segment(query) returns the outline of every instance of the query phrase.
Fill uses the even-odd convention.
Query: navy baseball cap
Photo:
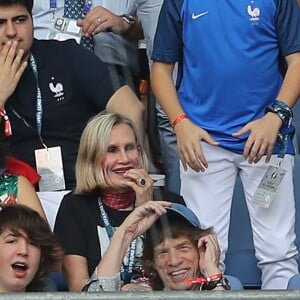
[[[168,215],[170,211],[174,216],[174,213],[181,216],[182,217],[187,221],[194,227],[202,229],[202,227],[199,220],[192,210],[185,206],[181,204],[177,203],[173,203],[171,206],[166,208],[167,209],[167,213]]]

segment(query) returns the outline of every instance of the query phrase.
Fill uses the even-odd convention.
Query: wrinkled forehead
[[[177,248],[182,246],[187,245],[195,246],[195,242],[189,237],[185,235],[181,235],[177,237],[165,237],[160,243],[155,246],[154,247],[154,252],[159,251],[163,249]]]

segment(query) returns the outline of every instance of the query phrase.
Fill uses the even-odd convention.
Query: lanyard
[[[53,23],[55,19],[55,15],[57,8],[57,1],[55,0],[49,0],[50,4],[49,2],[50,6],[50,10],[52,14],[52,21]]]
[[[85,15],[89,12],[91,8],[93,3],[92,4],[92,0],[86,0],[85,3],[83,10],[83,14]]]
[[[133,240],[130,246],[128,257],[128,265],[127,267],[122,264],[121,271],[121,277],[124,282],[128,282],[130,279],[132,275],[134,264],[136,252],[136,243],[137,243],[136,239],[134,240]],[[108,216],[103,206],[103,204],[99,196],[98,201],[98,203],[102,219],[103,220],[106,231],[110,239],[111,239],[115,229],[110,223],[108,217]]]
[[[43,140],[41,133],[42,123],[43,110],[42,103],[41,91],[38,82],[38,74],[37,65],[35,60],[32,54],[30,56],[30,64],[34,74],[34,76],[36,80],[36,89],[37,93],[36,100],[36,128],[35,128],[26,121],[26,119],[21,116],[14,108],[10,107],[15,116],[19,119],[23,121],[23,122],[27,127],[32,129],[36,132],[43,147],[47,149],[47,147]]]
[[[4,122],[4,135],[7,136],[11,136],[12,134],[11,124],[6,112],[4,108],[0,108],[0,116],[3,118]]]
[[[30,56],[30,64],[32,68],[36,81],[37,98],[36,105],[36,116],[37,130],[39,135],[41,135],[42,120],[43,112],[42,102],[41,91],[38,82],[38,71],[36,62],[32,54]]]
[[[57,1],[55,0],[49,0],[50,2],[50,9],[52,10],[56,10],[57,8]]]
[[[279,138],[281,145],[281,147],[278,156],[279,159],[283,159],[286,153],[288,144],[288,137],[291,132],[292,128],[291,127],[292,118],[290,118],[287,128],[283,128],[281,129],[279,134]]]

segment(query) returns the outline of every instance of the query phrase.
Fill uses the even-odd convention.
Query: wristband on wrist
[[[227,278],[225,277],[220,273],[211,276],[207,278],[207,282],[205,286],[205,289],[208,290],[212,290],[216,288],[217,287],[222,287],[226,290],[230,290],[231,289],[230,284]]]
[[[215,281],[221,279],[223,277],[222,273],[218,273],[218,274],[213,275],[209,277],[206,278],[207,282]]]
[[[4,121],[4,135],[7,136],[11,136],[12,134],[11,124],[5,110],[6,109],[0,108],[0,116],[3,117]]]
[[[218,273],[216,274],[215,274],[206,278],[204,277],[198,277],[194,279],[188,280],[187,281],[188,284],[198,284],[202,285],[205,289],[212,289],[215,287],[211,288],[211,286],[214,286],[216,282],[219,282],[223,277],[222,273]]]
[[[274,103],[266,108],[265,113],[270,112],[274,113],[280,118],[282,122],[282,126],[286,126],[289,127],[293,117],[293,113],[291,108],[283,102],[279,100],[276,100]]]
[[[173,128],[179,123],[183,120],[185,119],[189,119],[188,118],[186,114],[181,114],[175,118],[172,123],[172,126]]]

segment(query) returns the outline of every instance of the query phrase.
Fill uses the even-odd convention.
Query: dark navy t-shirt
[[[105,109],[107,103],[116,90],[124,84],[121,78],[116,87],[112,85],[106,65],[94,54],[72,40],[61,42],[53,40],[34,40],[32,51],[38,70],[38,83],[41,90],[43,112],[41,134],[44,142],[48,147],[61,146],[62,152],[66,189],[74,188],[75,182],[74,169],[81,133],[88,120],[97,113]],[[34,74],[29,63],[14,93],[8,100],[6,104],[6,109],[12,125],[13,134],[9,139],[12,155],[27,162],[35,168],[34,150],[42,147],[37,131],[36,111],[37,99],[37,86]],[[18,118],[13,112],[12,107],[31,127],[26,126],[23,120]]]

